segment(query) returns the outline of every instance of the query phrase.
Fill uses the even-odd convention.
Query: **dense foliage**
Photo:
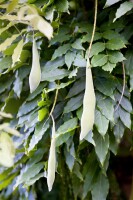
[[[133,37],[133,13],[132,11],[133,5],[132,1],[108,0],[106,2],[103,0],[99,1],[98,6],[96,28],[92,45],[89,57],[92,69],[93,79],[96,97],[95,122],[93,128],[82,141],[79,140],[81,128],[80,127],[80,122],[83,109],[83,100],[86,78],[85,73],[88,48],[92,37],[92,33],[94,26],[94,14],[97,8],[94,1],[76,0],[71,1],[65,0],[11,0],[13,1],[0,0],[0,92],[1,122],[0,129],[1,133],[0,142],[0,148],[6,151],[0,154],[0,163],[2,164],[0,168],[0,200],[15,200],[54,199],[69,200],[74,199],[91,200],[102,200],[111,199],[111,194],[112,188],[110,180],[112,181],[112,173],[109,167],[111,154],[116,155],[119,144],[123,136],[125,131],[130,132],[133,126],[131,118],[132,110],[132,103],[131,98],[133,87],[133,49],[132,45]],[[52,135],[54,131],[54,123],[55,121],[56,167],[56,175],[54,184],[51,192],[48,192],[46,177],[47,179],[48,161]],[[36,62],[32,49],[32,43],[37,44],[36,52],[39,52],[41,71],[41,83],[37,80],[38,88],[32,88],[30,94],[29,77],[33,61]],[[39,24],[39,20],[44,20],[45,27],[42,28]],[[116,199],[123,199],[118,192]],[[37,79],[37,73],[36,72],[33,80]],[[1,161],[2,155],[6,156]],[[4,140],[4,146],[1,145]],[[20,134],[15,130],[16,128]]]

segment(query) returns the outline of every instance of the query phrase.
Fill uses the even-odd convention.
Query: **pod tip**
[[[80,134],[80,141],[84,139],[84,138],[82,134]]]

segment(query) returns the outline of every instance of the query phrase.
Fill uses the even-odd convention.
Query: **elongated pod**
[[[90,130],[92,130],[94,123],[95,104],[96,102],[95,94],[94,90],[93,81],[91,69],[89,59],[87,59],[86,74],[86,79],[85,92],[83,102],[83,112],[81,118],[81,127],[80,140],[81,140],[86,137],[86,136]]]
[[[52,188],[55,178],[56,162],[56,146],[55,141],[56,143],[55,134],[55,123],[52,115],[51,115],[53,123],[52,132],[52,137],[50,150],[48,162],[48,170],[47,179],[47,183],[49,191],[53,190],[52,189]]]
[[[35,91],[39,84],[41,80],[41,71],[39,58],[39,54],[37,49],[37,45],[36,44],[35,39],[33,39],[32,54],[32,66],[29,78],[30,91],[31,93]]]

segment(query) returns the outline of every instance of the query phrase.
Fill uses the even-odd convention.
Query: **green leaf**
[[[19,185],[28,181],[32,178],[37,175],[44,166],[44,163],[42,162],[35,164],[30,167],[31,166],[26,166],[24,171],[23,169],[18,177],[17,176],[16,182],[14,186],[14,189],[18,187]]]
[[[44,87],[46,87],[46,84],[45,83],[41,83],[38,87],[34,92],[29,94],[28,99],[27,97],[26,101],[30,101],[34,99],[36,97],[43,91]]]
[[[104,8],[108,7],[122,0],[107,0],[105,5]]]
[[[118,121],[114,127],[114,134],[118,144],[119,143],[120,143],[122,137],[123,137],[125,129],[125,127],[121,121],[122,120],[118,120]]]
[[[132,111],[132,105],[130,101],[127,97],[123,96],[121,101],[120,104],[127,112],[131,113]],[[121,94],[119,93],[118,92],[115,96],[115,97],[117,101],[118,102],[119,102],[121,98]]]
[[[19,41],[21,42],[19,42],[14,50],[13,54],[12,55],[12,65],[13,67],[15,63],[19,61],[20,61],[20,56],[23,48],[24,42],[23,44],[23,40],[23,39]]]
[[[12,56],[13,52],[17,45],[17,43],[12,43],[7,49],[3,51],[3,55],[8,56]]]
[[[130,113],[129,113],[123,109],[122,110],[121,106],[119,106],[119,115],[121,120],[126,127],[130,129],[131,127],[131,120]]]
[[[29,159],[27,163],[26,162],[25,170],[23,171],[28,170],[26,169],[35,165],[33,164],[35,164],[42,160],[44,153],[44,149],[40,148],[39,149],[35,151],[35,152],[31,154]],[[30,131],[31,132],[33,129]]]
[[[70,137],[74,135],[74,131],[69,131],[71,132],[67,132],[59,135],[59,134],[55,136],[57,137],[56,144],[57,147],[62,145],[63,143],[67,143],[67,141],[68,141]]]
[[[129,99],[130,97],[130,92],[126,84],[124,92],[124,96],[128,97]],[[123,87],[122,82],[121,83],[119,82],[118,81],[117,88],[121,95]]]
[[[22,50],[20,57],[20,61],[24,63],[25,63],[30,56],[31,54],[31,52],[27,50]]]
[[[60,12],[68,12],[68,9],[69,5],[67,0],[61,0],[63,1],[57,0],[55,5],[56,5],[57,10]]]
[[[86,65],[86,60],[82,55],[78,53],[76,56],[75,60],[74,61],[73,65],[79,67],[85,67]]]
[[[18,4],[18,0],[13,0],[8,4],[7,11],[8,13],[13,11]]]
[[[110,40],[106,43],[106,48],[110,50],[118,50],[126,47],[123,41],[119,38],[114,38]]]
[[[80,171],[80,164],[77,162],[75,162],[73,170],[73,174],[74,172],[76,176],[82,181],[83,181],[83,176],[81,172]]]
[[[114,77],[107,77],[109,78],[102,77],[98,77],[95,79],[95,83],[94,81],[96,89],[99,90],[99,91],[107,96],[110,96],[108,97],[112,96],[116,87],[116,81]]]
[[[132,9],[133,7],[133,2],[125,1],[127,2],[122,3],[118,9],[117,10],[116,15],[113,21],[117,21],[115,20],[119,18],[122,16]]]
[[[91,41],[91,37],[92,35],[93,34],[90,33],[86,34],[84,37],[83,35],[82,42],[82,43],[89,42]],[[101,33],[97,32],[95,32],[94,36],[94,40],[92,41],[96,41],[102,38],[101,35]],[[88,32],[88,31],[87,30],[87,32]]]
[[[77,127],[77,118],[73,118],[65,122],[64,123],[64,124],[60,126],[57,130],[56,134],[56,138],[57,138],[61,135],[69,132],[73,130]]]
[[[78,68],[75,68],[75,69],[71,71],[68,77],[70,80],[72,77],[76,77],[78,72]]]
[[[38,143],[42,138],[45,133],[48,129],[49,127],[49,123],[47,122],[44,122],[37,124],[35,130],[34,134],[33,134],[29,144],[28,151],[30,151],[34,148],[37,143],[38,145]]]
[[[116,66],[117,65],[109,62],[107,62],[103,67],[102,65],[102,69],[105,71],[109,71],[111,73]]]
[[[12,37],[8,38],[1,44],[0,45],[0,51],[3,51],[7,49],[12,43],[16,38],[20,36],[20,34],[13,34]]]
[[[110,40],[114,38],[119,38],[121,35],[119,33],[112,30],[107,30],[102,33],[102,37],[108,40]]]
[[[91,57],[94,55],[96,55],[105,50],[105,43],[99,42],[95,42],[97,43],[93,44],[91,49],[90,56]]]
[[[12,60],[11,57],[2,57],[4,58],[0,58],[0,72],[4,71],[3,70],[11,67]]]
[[[130,77],[130,91],[132,91],[133,89],[133,67],[132,69],[133,57],[132,50],[128,50],[126,54],[126,56],[127,60],[125,62],[126,72]]]
[[[113,121],[114,121],[114,115],[113,117],[114,113],[114,107],[113,100],[111,98],[107,97],[108,98],[102,97],[101,99],[97,99],[97,106],[101,112],[108,120]]]
[[[117,155],[118,147],[119,142],[120,144],[120,140],[119,139],[121,138],[117,139],[116,140],[117,136],[115,137],[113,133],[111,132],[109,136],[109,146],[110,152],[111,150],[113,154],[116,155]],[[117,134],[117,133],[116,132],[116,134]],[[118,134],[119,134],[119,133],[118,132]]]
[[[59,31],[55,36],[54,34],[54,38],[51,39],[50,44],[52,45],[58,42],[61,43],[68,41],[70,39],[70,35],[68,34],[69,32],[69,28],[67,28],[67,24],[65,29],[64,27],[59,29]]]
[[[43,70],[42,73],[41,81],[46,81],[53,82],[53,81],[62,79],[67,76],[69,75],[69,71],[68,71],[64,69],[57,69],[48,71]]]
[[[121,52],[117,51],[110,51],[108,54],[109,57],[108,58],[111,63],[116,63],[124,61],[122,60],[126,60],[126,59]]]
[[[106,64],[108,59],[108,56],[104,54],[97,54],[99,55],[94,55],[91,61],[91,63],[93,67],[102,66]]]
[[[64,69],[56,69],[59,67],[63,66],[65,63],[64,58],[60,57],[62,58],[59,58],[53,61],[48,61],[42,68],[42,81],[44,80],[49,81],[51,82],[56,80],[61,79],[69,74],[68,71],[67,71]]]
[[[84,50],[84,47],[82,45],[82,40],[81,39],[77,39],[74,43],[71,44],[72,48],[79,50]]]
[[[75,97],[70,99],[67,103],[64,109],[64,113],[68,113],[77,109],[82,105],[83,98],[83,94],[81,94]]]
[[[20,98],[20,96],[22,89],[23,82],[20,78],[17,72],[16,74],[16,79],[13,84],[14,84],[14,85],[13,89],[15,93],[16,93],[19,98]]]
[[[17,175],[17,173],[14,173],[10,175],[9,174],[8,179],[7,177],[4,181],[0,182],[0,191],[2,191],[5,187],[6,189],[15,178]]]
[[[67,44],[65,44],[57,48],[54,53],[52,57],[52,60],[56,59],[56,58],[61,56],[65,54],[66,54],[67,51],[70,50],[71,47],[69,43]]]
[[[97,173],[97,170],[99,170],[99,167],[97,162],[96,157],[94,153],[95,152],[91,152],[88,157],[89,157],[89,158],[85,164],[84,167],[84,169],[87,168],[86,175],[85,173],[85,178],[83,188],[83,193],[82,195],[83,199],[86,197],[88,192],[92,190],[94,181],[96,177]]]
[[[96,126],[99,133],[103,136],[107,133],[108,128],[109,124],[109,120],[103,116],[99,110],[96,110],[95,113],[95,126]]]
[[[46,93],[48,93],[57,89],[60,90],[58,89],[62,89],[73,83],[73,81],[67,81],[69,82],[59,84],[59,85],[52,82],[53,83],[49,84],[49,89],[46,90]]]
[[[33,185],[33,184],[41,178],[44,177],[44,173],[40,173],[36,175],[32,178],[24,183],[24,187],[28,187]]]
[[[69,70],[75,58],[76,54],[76,52],[70,51],[68,51],[65,55],[65,62],[68,68]]]
[[[95,132],[94,137],[95,145],[96,143],[95,149],[97,156],[102,166],[103,166],[104,162],[106,158],[107,152],[108,154],[109,144],[109,137],[107,133],[104,137],[102,136],[97,132]]]
[[[8,175],[9,177],[10,172],[11,174],[12,168],[3,168],[3,170],[1,170],[0,177],[0,182],[5,181],[3,180],[7,178]]]
[[[45,119],[48,113],[48,109],[47,108],[43,108],[39,110],[38,113],[38,121],[41,121]]]
[[[95,142],[93,138],[93,133],[94,132],[90,131],[89,132],[84,139],[90,143],[95,146]]]
[[[66,98],[70,98],[78,94],[84,90],[85,88],[85,80],[86,79],[82,78],[78,80],[77,80],[70,89],[68,93]]]
[[[109,188],[109,183],[107,177],[101,173],[100,173],[95,183],[94,185],[93,183],[93,187],[91,192],[92,194],[92,199],[95,200],[106,200]]]
[[[22,104],[22,105],[19,109],[18,113],[18,117],[19,117],[26,114],[31,111],[37,107],[37,102],[38,98],[34,99],[34,100],[30,102],[26,102]]]
[[[71,172],[72,172],[74,165],[75,160],[74,157],[69,153],[71,152],[65,151],[65,160],[68,167],[70,171]]]
[[[51,61],[51,60],[47,62],[44,64],[43,63],[41,64],[42,68],[42,73],[44,70],[44,74],[46,70],[46,72],[49,71],[54,70],[58,68],[59,67],[61,67],[65,64],[64,57],[59,57],[61,58],[58,58],[54,60]]]

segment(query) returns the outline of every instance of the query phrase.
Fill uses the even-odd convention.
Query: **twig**
[[[123,76],[123,84],[122,93],[120,99],[116,108],[115,107],[115,112],[116,112],[118,108],[121,103],[122,99],[124,95],[125,87],[125,69],[124,62],[122,62]]]
[[[90,55],[90,53],[92,46],[93,41],[96,28],[97,14],[98,0],[95,0],[95,11],[94,18],[93,29],[90,43],[88,50],[88,59]]]
[[[53,118],[52,114],[53,112],[57,101],[58,93],[59,89],[56,89],[56,91],[53,105],[49,115],[44,124],[43,127],[45,127],[45,125],[51,116],[52,120]]]
[[[49,116],[51,116],[55,107],[57,101],[58,93],[59,89],[56,89],[56,91],[53,105],[51,110]]]

